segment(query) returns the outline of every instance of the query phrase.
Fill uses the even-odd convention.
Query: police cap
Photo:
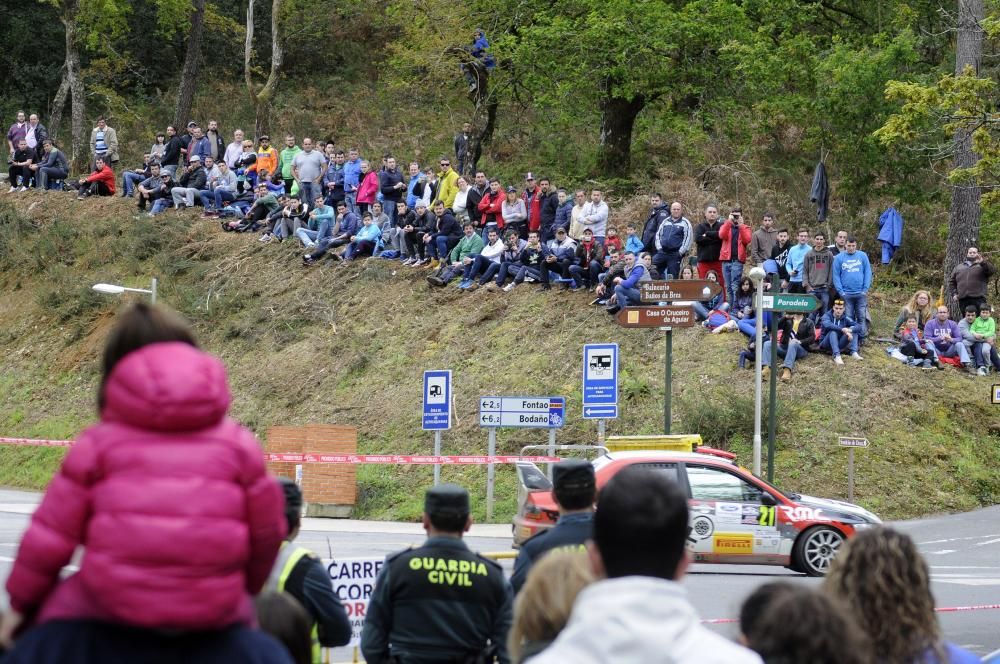
[[[432,488],[426,491],[424,511],[429,515],[443,515],[466,516],[470,513],[469,493],[461,486],[454,484],[443,484]]]
[[[554,489],[559,492],[574,492],[594,489],[596,484],[595,473],[593,466],[589,461],[582,459],[566,459],[554,465],[552,473]]]

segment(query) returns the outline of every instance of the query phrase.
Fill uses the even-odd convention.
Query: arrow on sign
[[[616,408],[597,408],[589,407],[585,409],[585,413],[587,416],[604,415],[611,415],[615,413]]]
[[[720,283],[707,280],[666,280],[664,281],[647,281],[638,283],[640,287],[641,303],[669,302],[677,300],[692,300],[696,301],[709,300],[722,291]]]

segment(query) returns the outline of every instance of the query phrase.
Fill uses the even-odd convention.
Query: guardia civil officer
[[[555,526],[537,534],[524,543],[515,561],[511,583],[515,592],[519,592],[533,565],[543,555],[553,549],[576,549],[585,553],[585,542],[592,537],[594,504],[596,491],[596,480],[593,465],[588,461],[581,459],[566,459],[553,467],[553,497],[559,509],[560,516]]]
[[[469,664],[497,661],[508,664],[506,641],[512,618],[513,593],[498,564],[469,550],[461,537],[472,525],[468,493],[460,485],[444,484],[426,491],[423,519],[428,538],[422,546],[389,556],[380,572],[370,599],[361,640],[361,649],[367,664],[397,663],[406,664],[454,663]]]
[[[300,530],[303,499],[300,488],[289,478],[278,478],[285,496],[285,514],[288,524],[288,534],[279,551],[277,559],[264,589],[289,593],[304,607],[312,623],[312,661],[317,664],[322,661],[321,647],[337,647],[349,643],[352,635],[351,625],[344,608],[334,591],[329,574],[315,553],[293,543]]]

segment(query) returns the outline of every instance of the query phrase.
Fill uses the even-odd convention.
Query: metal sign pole
[[[665,384],[664,407],[664,433],[668,436],[671,432],[671,425],[672,415],[671,411],[672,381],[672,328],[665,328]]]
[[[597,445],[603,445],[605,441],[605,420],[600,418],[597,422]]]
[[[753,473],[759,477],[761,473],[761,424],[762,402],[762,387],[761,380],[762,374],[763,300],[763,278],[759,278],[757,284],[755,339],[755,413],[753,447]]]
[[[854,473],[855,451],[854,447],[848,447],[848,502],[854,503]]]
[[[495,465],[489,462],[487,469],[487,493],[486,516],[487,522],[492,519],[494,503]],[[497,427],[490,427],[488,431],[488,455],[492,457],[496,455],[496,437]]]
[[[556,431],[553,427],[549,429],[548,446],[548,455],[551,457],[555,455],[556,449]],[[554,464],[550,462],[547,469],[548,477],[551,481],[552,477]]]
[[[776,412],[777,408],[776,397],[777,373],[777,325],[778,311],[771,311],[770,332],[771,351],[770,366],[769,422],[768,441],[768,461],[767,480],[770,484],[774,482],[774,464],[776,429]],[[771,289],[776,292],[779,287],[780,280],[775,280]]]
[[[441,447],[442,435],[440,430],[435,430],[434,449],[434,456],[441,456]],[[440,480],[441,464],[434,464],[434,485],[437,486],[440,484]]]

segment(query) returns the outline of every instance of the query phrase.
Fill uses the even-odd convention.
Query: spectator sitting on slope
[[[471,264],[484,247],[483,241],[475,232],[475,228],[472,222],[467,222],[464,227],[464,236],[454,248],[448,257],[449,263],[435,274],[427,277],[427,281],[434,286],[443,287],[452,279],[463,271],[465,267]]]

